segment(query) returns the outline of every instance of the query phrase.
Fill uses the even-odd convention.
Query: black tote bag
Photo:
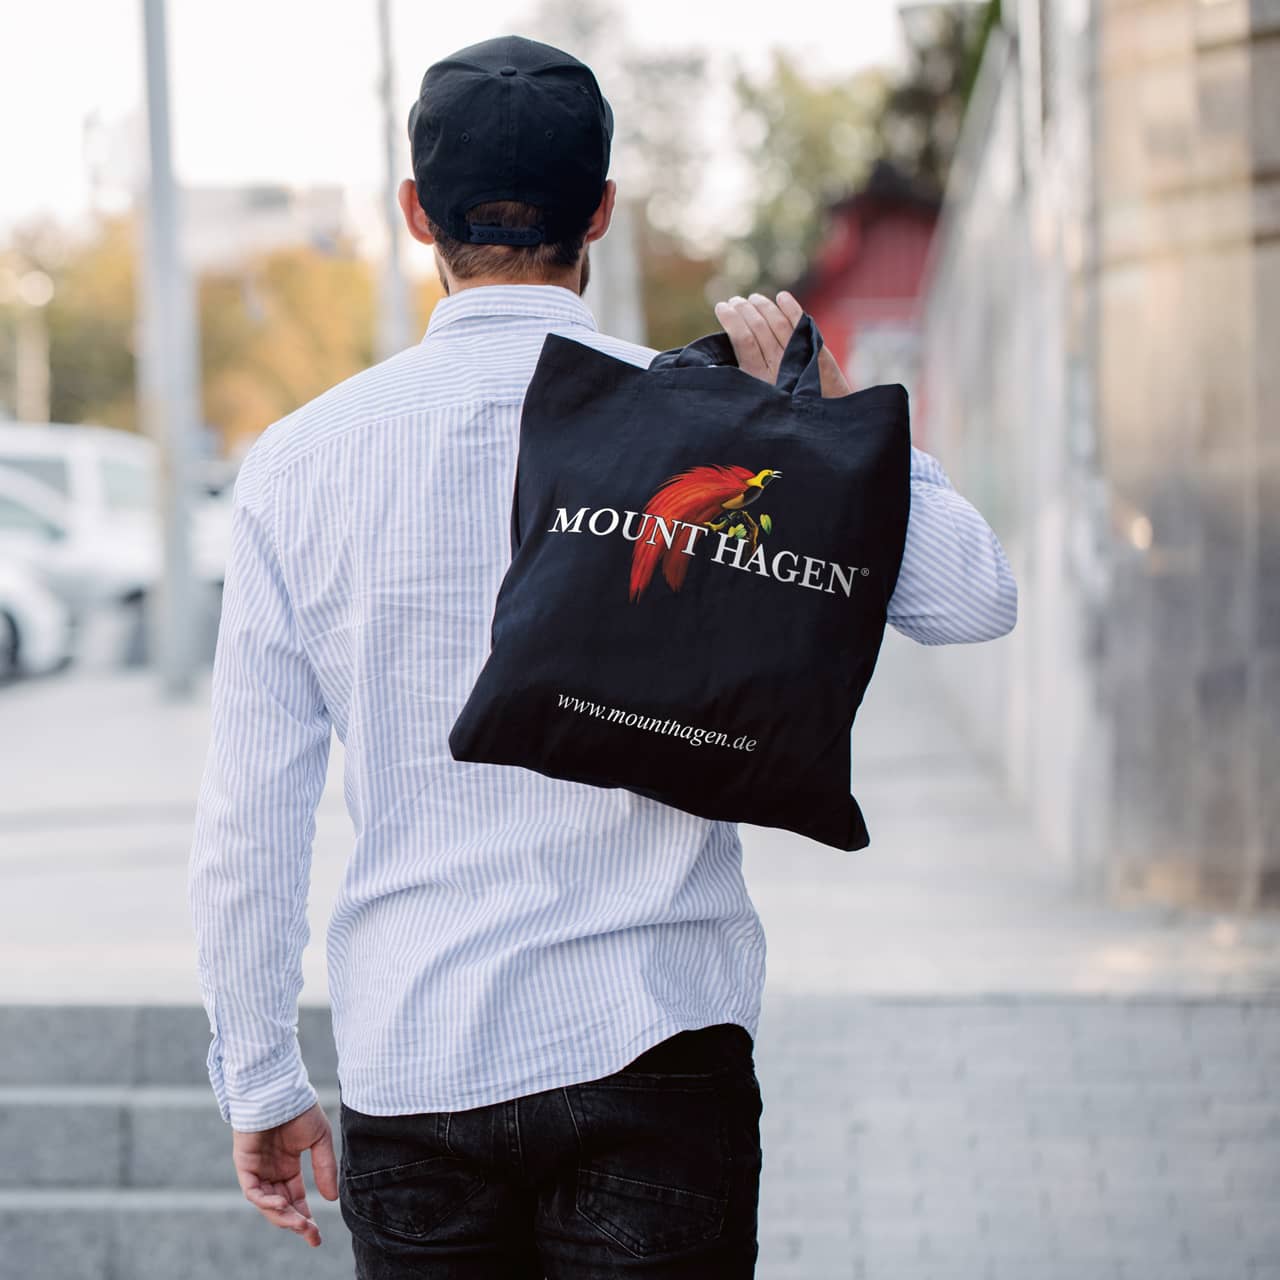
[[[841,849],[858,849],[870,843],[863,817],[850,791],[850,732],[874,667],[903,551],[908,516],[910,441],[907,392],[899,384],[870,387],[832,400],[821,397],[818,365],[821,337],[807,315],[791,335],[775,386],[739,370],[726,335],[713,335],[656,357],[645,370],[553,333],[547,336],[524,402],[511,518],[512,560],[495,601],[489,655],[449,735],[456,760],[523,766],[557,778],[630,790],[707,818],[786,828]]]

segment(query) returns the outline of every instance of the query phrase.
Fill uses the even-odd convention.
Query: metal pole
[[[647,339],[641,292],[637,223],[634,203],[620,198],[616,203],[609,232],[592,246],[592,272],[586,298],[602,331],[635,343],[644,344]]]
[[[382,105],[384,156],[384,212],[388,241],[381,279],[378,348],[380,358],[386,358],[406,348],[411,342],[408,295],[401,262],[401,240],[402,218],[397,195],[401,174],[398,161],[399,144],[404,137],[400,122],[395,113],[390,7],[390,0],[378,0],[379,43],[381,67],[379,90]]]
[[[150,175],[145,221],[138,371],[138,396],[142,426],[159,447],[161,513],[163,533],[163,576],[150,624],[157,655],[165,694],[184,698],[193,692],[195,600],[192,579],[189,527],[193,449],[198,417],[197,333],[192,292],[182,261],[178,228],[178,196],[171,165],[165,0],[143,0],[143,11],[148,114]]]
[[[19,313],[17,332],[16,380],[17,384],[16,415],[20,421],[40,423],[49,421],[50,405],[49,343],[43,309],[25,306]]]

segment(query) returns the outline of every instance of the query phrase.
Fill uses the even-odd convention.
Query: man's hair
[[[582,252],[590,220],[571,238],[531,245],[498,245],[461,242],[444,231],[427,215],[429,228],[435,240],[435,247],[453,275],[459,279],[490,277],[525,280],[575,266]],[[512,228],[521,228],[537,225],[543,217],[538,207],[518,201],[494,201],[473,206],[467,213],[468,222]]]

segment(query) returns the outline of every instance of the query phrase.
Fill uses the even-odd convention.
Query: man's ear
[[[414,180],[406,179],[400,183],[397,194],[398,201],[410,234],[416,240],[428,246],[434,244],[434,237],[430,230],[426,215],[421,205]]]
[[[604,236],[610,225],[616,197],[616,182],[609,178],[605,183],[601,200],[591,219],[585,238],[586,244],[598,240]]]

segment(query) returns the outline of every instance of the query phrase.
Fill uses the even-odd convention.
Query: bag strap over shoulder
[[[824,342],[812,319],[806,312],[795,328],[784,351],[775,385],[779,390],[793,395],[821,396],[821,386],[818,359]],[[661,353],[650,364],[650,369],[718,366],[738,364],[732,344],[727,334],[719,332],[695,340],[684,347]]]

